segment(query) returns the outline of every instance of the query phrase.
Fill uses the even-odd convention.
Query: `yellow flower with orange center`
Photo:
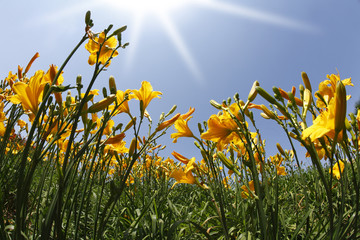
[[[172,188],[174,188],[175,185],[180,183],[195,184],[196,182],[196,180],[192,173],[192,171],[186,171],[188,172],[181,170],[183,169],[176,169],[171,172],[170,177],[174,178],[177,181],[173,184]]]
[[[106,66],[107,68],[109,66],[111,62],[110,57],[116,57],[119,53],[115,50],[118,44],[118,42],[114,36],[111,37],[106,39],[105,33],[101,32],[98,37],[90,38],[88,43],[85,46],[86,50],[90,51],[90,55],[88,61],[89,65],[94,65],[97,60],[97,56],[99,53],[99,57],[98,62],[104,65],[108,60],[108,62]]]
[[[249,197],[253,198],[254,196],[252,192],[256,191],[255,190],[254,185],[254,183],[252,179],[248,184],[248,188],[246,185],[244,185],[240,188],[242,189],[241,196],[242,198],[247,199]],[[249,190],[250,188],[250,192]]]
[[[134,96],[135,95],[131,94],[131,89],[130,91],[129,89],[124,92],[125,91],[118,90],[116,93],[116,101],[114,104],[114,105],[109,106],[109,109],[112,110],[116,107],[114,106],[118,106],[116,110],[115,114],[118,114],[124,112],[130,114],[130,111],[128,103],[129,100],[134,98]],[[128,95],[127,100],[125,100],[125,96]]]
[[[159,91],[153,91],[153,89],[150,83],[146,81],[143,81],[139,90],[132,90],[135,99],[139,99],[138,100],[143,102],[143,107],[142,111],[146,111],[145,110],[153,98],[162,98],[158,96],[163,94]]]
[[[177,132],[171,134],[171,138],[173,138],[173,142],[176,143],[178,138],[181,137],[194,137],[194,136],[192,132],[188,126],[188,121],[192,118],[191,114],[193,114],[195,110],[194,108],[190,108],[188,112],[178,117],[173,126],[176,131],[177,129]]]
[[[343,173],[345,166],[344,162],[340,160],[339,160],[337,164],[336,162],[332,168],[332,173],[333,177],[337,179],[338,181],[341,177],[341,176]],[[331,173],[331,169],[329,169],[329,173]]]
[[[238,128],[237,124],[229,116],[221,115],[220,116],[216,115],[212,115],[207,121],[208,129],[207,131],[201,134],[201,138],[205,140],[209,140],[217,143],[217,147],[219,151],[223,150],[224,146],[230,143],[235,139],[238,138],[237,133],[234,132],[238,129]]]
[[[34,117],[38,111],[38,106],[42,99],[44,87],[46,83],[43,78],[44,74],[43,70],[38,70],[34,76],[30,78],[29,83],[27,84],[23,82],[17,82],[13,84],[13,90],[15,95],[11,96],[8,98],[12,103],[17,104],[21,104],[24,110],[28,112],[31,122]]]
[[[336,86],[338,81],[342,81],[345,87],[347,85],[353,86],[352,81],[351,83],[351,78],[349,78],[342,80],[340,79],[339,75],[332,74],[327,76],[328,79],[324,81],[319,84],[319,90],[316,92],[321,95],[325,102],[328,104],[333,97],[335,96]],[[327,107],[326,106],[324,102],[323,104],[323,101],[319,99],[319,98],[316,93],[315,95],[317,98],[316,105],[321,108]]]
[[[327,136],[333,139],[334,139],[335,135],[335,116],[336,112],[335,105],[335,99],[332,99],[328,105],[328,108],[322,112],[321,113],[313,122],[313,125],[305,129],[302,133],[302,139],[305,139],[304,140],[308,137],[310,137],[311,141],[313,142],[317,139],[322,137],[326,135]],[[340,138],[341,140],[341,136],[339,136]]]

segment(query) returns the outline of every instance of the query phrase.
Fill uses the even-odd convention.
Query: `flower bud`
[[[258,93],[270,103],[273,104],[277,104],[276,100],[268,93],[262,88],[258,86],[255,88],[257,92]]]
[[[105,142],[105,144],[115,144],[121,142],[125,137],[125,133],[123,132],[107,139]]]
[[[116,94],[117,90],[115,80],[116,79],[112,76],[111,75],[109,79],[109,83],[110,93],[112,94]]]
[[[76,85],[81,85],[82,83],[82,76],[80,75],[78,75],[76,79]]]
[[[29,70],[34,61],[40,56],[38,52],[36,53],[35,54],[29,62],[25,69],[24,73],[26,76],[26,74]]]
[[[312,95],[310,90],[306,88],[304,91],[303,104],[303,116],[301,117],[305,118],[305,117],[310,105],[311,105],[312,99]]]
[[[293,105],[302,106],[303,106],[303,104],[302,100],[294,96],[293,92],[294,91],[290,92],[287,93],[289,98]]]
[[[290,100],[287,92],[284,90],[280,88],[278,88],[280,95],[284,98],[288,100]]]
[[[257,94],[256,87],[260,85],[258,81],[255,81],[253,84],[248,96],[248,101],[251,102],[254,100]]]
[[[299,86],[300,98],[303,99],[304,95],[304,91],[305,89],[303,85],[301,83]]]
[[[180,117],[180,113],[177,114],[170,119],[161,123],[156,129],[156,131],[160,131],[169,126],[173,124],[174,124],[175,121]]]
[[[109,95],[109,96],[94,104],[88,108],[88,113],[95,113],[100,111],[106,108],[115,101],[116,97],[116,95],[114,94]]]
[[[65,104],[66,107],[70,107],[71,103],[72,103],[71,92],[72,91],[68,91]]]
[[[345,128],[349,131],[353,130],[352,129],[352,127],[349,121],[347,121],[349,120],[345,118]]]
[[[265,119],[271,119],[268,115],[263,112],[261,112],[260,115]]]
[[[89,11],[87,11],[85,17],[85,23],[86,25],[90,25],[91,17],[91,12]]]
[[[272,89],[274,93],[275,98],[281,101],[282,99],[283,101],[283,97],[282,97],[280,92],[278,88],[274,86]]]
[[[336,86],[335,97],[335,131],[337,132],[339,132],[344,128],[344,124],[346,116],[346,103],[347,105],[346,98],[346,90],[344,84],[340,81],[338,81]]]
[[[109,97],[108,96],[107,91],[105,87],[103,87],[102,91],[104,99],[105,98]]]
[[[136,138],[133,138],[130,145],[129,150],[129,155],[130,157],[134,154],[136,146],[137,140]]]
[[[239,93],[235,93],[234,95],[234,99],[237,103],[240,99],[239,96]]]
[[[280,153],[281,154],[284,156],[286,156],[285,152],[279,143],[277,143],[276,146],[278,150]]]
[[[276,115],[271,111],[264,105],[262,103],[261,108],[266,115],[270,118],[272,119],[276,119]]]
[[[228,169],[233,170],[234,168],[234,166],[232,162],[227,158],[223,152],[219,151],[218,150],[217,155],[218,157],[221,161]]]
[[[310,92],[312,92],[312,89],[311,84],[307,75],[305,72],[302,72],[301,75],[306,89],[309,89]]]
[[[174,105],[166,115],[165,114],[166,117],[173,113],[177,108],[177,105]]]
[[[222,110],[222,105],[217,102],[214,100],[210,100],[210,104],[217,109]]]

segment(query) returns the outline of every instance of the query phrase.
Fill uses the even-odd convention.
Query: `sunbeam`
[[[108,10],[110,9],[119,12],[123,11],[133,17],[131,34],[129,42],[136,42],[138,45],[131,45],[125,67],[128,70],[130,70],[136,57],[137,52],[136,50],[140,43],[141,39],[140,35],[142,31],[144,21],[147,21],[150,15],[159,19],[161,24],[164,28],[165,33],[169,36],[177,51],[191,73],[198,83],[202,83],[204,79],[202,72],[189,49],[186,45],[181,33],[177,30],[176,25],[172,20],[171,15],[174,11],[183,11],[186,7],[199,6],[203,9],[209,9],[256,21],[263,23],[295,30],[299,31],[316,32],[320,31],[316,27],[296,20],[275,14],[243,6],[237,3],[228,3],[223,1],[213,0],[123,0],[93,0],[84,5],[83,3],[74,5],[72,7],[61,10],[45,15],[37,21],[48,22],[63,20],[65,21],[68,16],[84,11],[88,8],[100,8]]]
[[[196,62],[182,39],[181,35],[178,32],[175,26],[167,15],[163,14],[161,15],[160,15],[163,25],[174,44],[176,46],[179,53],[187,65],[189,69],[198,82],[201,83],[203,82],[203,77],[201,72],[198,67]]]
[[[297,30],[301,30],[313,32],[316,32],[318,29],[305,23],[288,18],[278,15],[254,9],[236,4],[232,4],[220,1],[212,0],[198,0],[193,2],[199,4],[202,6],[226,13],[232,14],[246,18],[251,19],[265,23],[279,26]]]

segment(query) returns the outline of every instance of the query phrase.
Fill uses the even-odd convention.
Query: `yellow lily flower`
[[[170,177],[174,178],[177,181],[173,184],[172,188],[174,188],[175,185],[180,183],[195,184],[196,182],[196,180],[192,173],[192,171],[189,171],[185,172],[181,169],[174,169],[170,175]]]
[[[9,99],[12,103],[17,104],[21,103],[24,110],[30,112],[30,120],[32,120],[36,114],[38,110],[38,106],[42,99],[43,90],[46,83],[43,79],[44,73],[42,70],[38,70],[32,78],[31,76],[29,83],[27,84],[23,82],[17,82],[13,84],[13,90],[16,95],[10,96]]]
[[[335,163],[332,169],[333,169],[332,172],[333,177],[337,179],[338,181],[340,178],[342,173],[343,173],[345,166],[344,162],[340,160],[339,159],[338,163]],[[331,169],[329,169],[329,173],[331,173]],[[340,165],[340,169],[339,167]]]
[[[237,134],[234,132],[238,127],[236,123],[228,116],[223,115],[217,116],[219,115],[212,115],[208,120],[207,124],[209,129],[205,132],[201,134],[201,138],[205,140],[209,140],[215,142],[217,142],[217,147],[219,151],[223,150],[224,146],[229,143],[233,141],[234,138],[238,138]]]
[[[129,151],[129,149],[125,147],[126,142],[122,140],[121,141],[111,144],[107,144],[105,147],[104,151],[107,153],[114,154],[128,153]]]
[[[192,132],[188,126],[188,121],[192,118],[190,117],[186,120],[185,120],[182,118],[180,116],[174,124],[174,128],[178,131],[176,133],[172,133],[171,136],[172,139],[173,137],[173,143],[176,143],[178,138],[181,137],[192,137],[194,136]]]
[[[129,89],[124,92],[125,91],[118,90],[116,93],[116,100],[117,104],[121,104],[117,109],[115,114],[118,114],[124,112],[130,114],[130,111],[128,103],[129,100],[134,98],[134,96],[135,95],[131,94],[131,89],[130,91]],[[112,111],[115,107],[115,103],[114,105],[110,105],[109,108]],[[128,93],[128,100],[124,101],[126,93],[127,95]]]
[[[188,164],[190,160],[182,155],[174,151],[173,150],[172,154],[175,158],[185,164]]]
[[[330,102],[328,106],[327,110],[325,110],[313,121],[313,125],[305,129],[302,134],[302,139],[304,139],[304,141],[307,137],[311,137],[310,138],[313,143],[317,138],[320,138],[326,135],[327,136],[333,139],[334,139],[335,135],[335,118],[336,112],[335,103],[335,99],[333,98]],[[340,140],[342,135],[342,134],[340,131],[339,136]]]
[[[249,189],[247,188],[248,187],[244,185],[240,188],[242,189],[241,196],[242,198],[246,199],[250,196],[252,199],[254,196],[253,194],[249,192],[249,190],[250,189],[251,192],[254,192],[255,191],[254,184],[253,180],[252,180],[248,183],[249,187]]]
[[[348,85],[353,86],[353,83],[351,82],[351,78],[349,78],[342,80],[340,79],[339,75],[332,74],[327,76],[328,79],[324,81],[319,84],[319,90],[316,92],[318,93],[322,96],[326,103],[329,103],[331,99],[335,96],[336,86],[338,81],[342,81],[342,82],[346,87]],[[317,98],[316,105],[321,108],[322,108],[326,107],[324,103],[320,100],[318,96],[315,94]]]
[[[105,39],[105,33],[101,32],[98,37],[92,38],[94,39],[90,38],[88,43],[85,45],[86,51],[87,49],[90,53],[90,57],[89,55],[88,63],[93,66],[96,62],[97,57],[97,53],[100,51],[99,58],[99,63],[104,64],[108,61],[112,53],[112,57],[116,57],[118,55],[118,51],[114,51],[117,46],[118,42],[114,36],[107,39]],[[111,62],[110,60],[106,66],[107,68],[110,64]],[[101,46],[102,44],[101,49],[100,48],[100,44]]]
[[[162,98],[158,96],[163,94],[159,91],[153,91],[153,89],[150,83],[146,81],[143,81],[139,90],[132,90],[132,91],[134,94],[134,98],[139,100],[140,102],[142,99],[143,103],[143,107],[142,111],[144,111],[147,107],[152,99],[157,98]]]

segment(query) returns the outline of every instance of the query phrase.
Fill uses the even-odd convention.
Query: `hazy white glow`
[[[180,11],[192,5],[196,5],[202,8],[206,8],[225,13],[269,24],[297,30],[313,32],[319,31],[316,27],[286,17],[271,13],[258,10],[243,6],[237,3],[228,3],[222,0],[92,0],[87,2],[86,7],[84,3],[78,4],[74,4],[69,8],[54,13],[50,13],[40,19],[42,22],[57,21],[77,12],[82,12],[89,8],[104,7],[107,9],[113,9],[117,12],[127,12],[133,15],[134,19],[132,31],[129,42],[139,42],[143,23],[148,20],[148,15],[159,18],[161,24],[170,38],[189,70],[200,83],[203,79],[202,74],[195,60],[186,45],[181,35],[176,28],[176,25],[172,22],[171,13],[175,11]],[[136,46],[132,44],[129,50],[129,57],[126,68],[131,66],[136,54]]]
[[[261,11],[243,6],[236,4],[232,4],[221,1],[211,0],[197,0],[197,2],[206,7],[214,9],[214,10],[236,15],[246,18],[255,20],[274,25],[282,26],[288,28],[301,30],[308,31],[316,31],[318,30],[314,27],[292,19],[278,15],[267,12]]]
[[[170,18],[165,15],[161,15],[163,26],[165,27],[166,31],[169,35],[183,59],[186,63],[192,73],[196,78],[198,81],[202,81],[203,77],[201,71],[198,69],[196,61],[193,58],[190,52],[182,39],[181,35],[177,31],[175,26],[172,22]]]
[[[138,14],[151,14],[168,13],[173,10],[178,9],[185,6],[186,5],[191,1],[189,0],[107,0],[110,2],[114,5],[117,5],[119,9],[126,10],[133,12],[135,12]]]

